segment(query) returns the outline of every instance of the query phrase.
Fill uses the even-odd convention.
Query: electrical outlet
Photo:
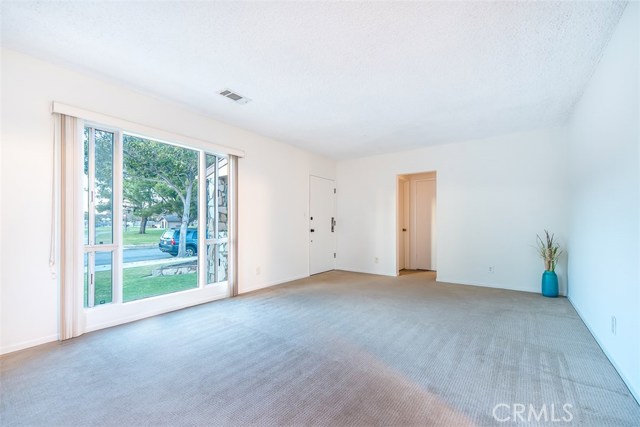
[[[617,320],[615,316],[611,316],[611,331],[613,335],[616,335],[617,333]]]
[[[489,266],[488,268],[488,272],[492,274],[496,271],[494,271],[494,266]]]
[[[256,268],[256,275],[260,275],[261,273],[261,267],[259,266],[257,267]]]
[[[379,263],[379,259],[378,257],[374,257],[374,263],[377,264]]]

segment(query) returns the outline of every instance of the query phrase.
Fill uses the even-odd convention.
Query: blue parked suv
[[[162,234],[159,244],[159,249],[172,255],[177,257],[179,248],[180,229],[169,229]],[[197,254],[198,240],[198,233],[196,228],[188,228],[186,235],[186,256],[194,256]]]

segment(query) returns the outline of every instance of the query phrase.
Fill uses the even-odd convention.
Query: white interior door
[[[404,205],[403,210],[403,221],[404,247],[403,246],[404,254],[404,263],[402,268],[411,268],[411,240],[410,235],[411,199],[411,185],[410,181],[405,181],[403,184],[403,201]]]
[[[310,257],[309,263],[310,275],[332,270],[335,269],[335,249],[336,245],[335,232],[335,181],[310,175],[310,196],[309,219]]]
[[[405,268],[405,253],[404,246],[406,230],[404,220],[404,178],[399,178],[397,184],[398,200],[397,213],[398,217],[397,226],[398,227],[397,234],[397,268],[398,272]]]
[[[435,202],[436,180],[417,180],[415,183],[415,269],[432,270],[435,268],[432,262],[432,257],[433,253],[432,248],[433,237],[432,233],[433,225],[435,218]]]

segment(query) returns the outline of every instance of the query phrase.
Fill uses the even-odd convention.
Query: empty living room
[[[0,4],[0,426],[331,426],[534,426],[639,427],[640,416],[640,3],[633,1],[213,1],[3,0]]]

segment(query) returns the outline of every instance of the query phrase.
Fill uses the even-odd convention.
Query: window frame
[[[229,156],[220,155],[211,152],[203,151],[204,157],[202,165],[204,166],[204,191],[203,202],[200,206],[204,209],[203,219],[204,225],[204,233],[202,233],[202,239],[199,243],[204,250],[200,251],[205,255],[204,262],[206,263],[206,254],[208,254],[209,245],[220,245],[226,243],[228,249],[229,241],[229,235],[227,230],[227,237],[219,238],[219,222],[217,219],[220,213],[218,201],[219,183],[219,163],[222,158],[227,159],[227,170],[229,170],[229,165],[230,161]],[[209,175],[207,175],[208,169],[206,165],[206,156],[215,156],[215,161],[213,169],[214,191],[214,211],[216,219],[214,226],[213,237],[210,236],[207,238],[206,234],[208,230],[207,225],[208,213],[208,199],[207,190]],[[222,281],[208,282],[208,264],[203,264],[204,266],[204,286],[210,286],[219,283],[227,283],[229,277],[228,260],[227,262],[227,272],[226,279]],[[218,250],[214,250],[214,262],[215,270],[214,277],[218,278],[219,256]],[[227,183],[227,206],[229,203],[229,186]],[[229,221],[229,216],[227,211],[227,221]]]
[[[205,233],[199,230],[206,230],[206,215],[206,172],[205,163],[207,154],[229,159],[230,154],[225,154],[213,149],[180,142],[178,143],[154,136],[131,131],[115,126],[78,118],[76,145],[74,149],[74,161],[71,168],[76,184],[74,192],[71,196],[74,207],[74,224],[73,228],[75,245],[73,287],[78,290],[79,296],[76,300],[76,329],[80,334],[139,319],[228,297],[233,293],[227,275],[227,280],[210,284],[206,283],[206,251]],[[199,170],[198,175],[198,245],[205,250],[198,249],[198,286],[194,288],[131,301],[123,302],[123,247],[122,236],[123,212],[123,138],[125,134],[142,137],[150,140],[196,151],[198,155]],[[113,219],[113,243],[103,245],[85,245],[83,223],[84,219],[83,202],[83,178],[84,158],[82,154],[84,148],[83,135],[85,127],[106,131],[114,133],[113,184],[113,199],[112,203]],[[97,251],[112,251],[112,303],[84,307],[84,255]]]
[[[87,224],[88,237],[85,245],[84,240],[84,234],[81,240],[83,244],[82,253],[82,262],[84,270],[84,255],[87,255],[87,267],[89,276],[87,306],[84,306],[84,278],[82,285],[83,309],[93,309],[106,306],[107,304],[95,305],[95,256],[97,252],[111,252],[112,301],[108,304],[117,304],[122,303],[123,284],[122,279],[123,256],[122,245],[122,233],[115,231],[122,229],[122,159],[123,153],[122,148],[122,133],[120,129],[91,122],[85,120],[81,125],[82,132],[89,127],[88,161],[89,200]],[[95,200],[96,196],[95,179],[95,130],[113,133],[112,183],[112,244],[95,244],[95,217],[96,205]],[[81,174],[84,170],[84,156],[81,151],[80,157],[83,163],[79,167]],[[84,151],[84,141],[81,137],[80,150]],[[85,205],[83,199],[81,205]],[[84,211],[82,217],[84,223]]]

